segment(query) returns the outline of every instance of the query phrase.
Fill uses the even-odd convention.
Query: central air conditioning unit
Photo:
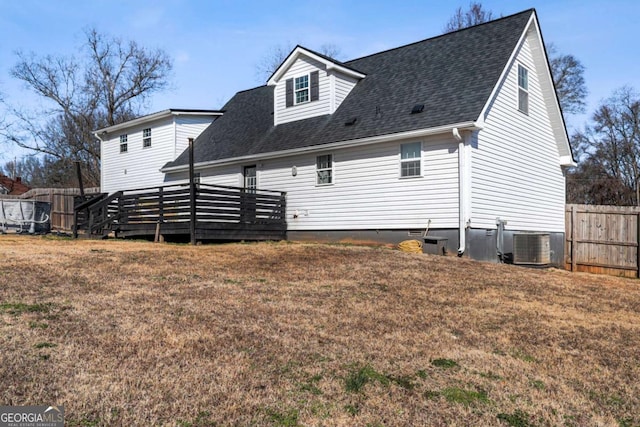
[[[546,233],[515,233],[513,237],[513,263],[517,264],[543,266],[547,265],[551,263],[550,234]]]

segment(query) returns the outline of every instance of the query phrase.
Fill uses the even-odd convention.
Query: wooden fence
[[[11,196],[3,195],[3,198],[26,199],[51,203],[51,211],[50,216],[51,230],[69,232],[73,230],[74,220],[74,197],[80,194],[79,188],[37,188],[27,191],[29,192],[16,196]],[[87,188],[84,193],[91,193],[98,192],[100,188]]]
[[[638,243],[640,239],[640,207],[597,206],[587,205],[567,205],[565,218],[566,224],[565,265],[568,270],[631,277],[640,277],[640,254]]]

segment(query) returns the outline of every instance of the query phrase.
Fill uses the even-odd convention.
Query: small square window
[[[529,114],[529,109],[528,74],[528,69],[519,64],[518,67],[518,110],[526,114]]]
[[[120,135],[120,153],[126,153],[128,150],[128,135],[126,134],[122,134],[124,135]]]
[[[143,148],[146,148],[151,147],[151,128],[145,128],[147,129],[143,129]]]
[[[325,185],[333,183],[333,167],[332,154],[317,156],[316,161],[317,185]]]
[[[309,75],[305,75],[300,77],[296,77],[294,81],[294,90],[295,94],[294,98],[295,100],[295,104],[303,103],[309,101]]]
[[[401,177],[408,177],[421,176],[421,145],[420,141],[415,143],[401,144]]]

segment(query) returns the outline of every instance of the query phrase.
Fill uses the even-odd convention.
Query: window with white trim
[[[145,128],[147,129],[143,129],[143,148],[147,148],[151,147],[151,128]]]
[[[333,158],[332,154],[316,156],[316,165],[317,185],[327,185],[333,183]]]
[[[529,115],[529,101],[528,78],[528,69],[523,66],[519,64],[518,67],[518,109],[525,114]]]
[[[309,75],[303,75],[305,76],[296,77],[294,80],[294,99],[296,104],[304,103],[309,101]]]
[[[127,134],[123,134],[119,136],[120,142],[120,153],[126,153],[128,150],[128,136]]]
[[[421,176],[421,142],[417,142],[413,143],[401,144],[401,154],[400,159],[401,177],[414,177]]]

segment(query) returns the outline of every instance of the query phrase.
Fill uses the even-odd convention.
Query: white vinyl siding
[[[159,185],[164,181],[164,175],[158,171],[166,162],[172,160],[173,154],[173,126],[171,118],[152,124],[154,143],[153,149],[143,148],[143,130],[150,127],[148,123],[127,129],[128,151],[126,156],[120,156],[114,161],[113,157],[116,146],[111,139],[103,142],[102,175],[101,191],[111,193],[117,191]]]
[[[334,113],[355,86],[358,80],[333,69],[327,70],[327,65],[301,54],[291,65],[276,83],[274,90],[274,125],[305,119],[322,115]],[[318,99],[313,101],[311,75],[314,71],[318,71]],[[286,93],[286,83],[289,79],[291,86],[291,105],[287,108]]]
[[[212,121],[212,117],[196,117],[186,116],[173,116],[131,127],[126,129],[128,151],[125,155],[119,152],[120,142],[119,137],[125,132],[117,132],[108,136],[101,144],[101,191],[110,193],[121,190],[126,190],[164,185],[165,175],[158,170],[167,163],[175,159],[188,145],[188,137],[197,137]],[[153,140],[153,148],[144,148],[144,129],[150,129]]]
[[[283,76],[275,88],[275,125],[331,113],[330,112],[330,82],[327,73],[324,69],[324,65],[316,61],[306,57],[302,57],[295,61]],[[307,75],[314,71],[319,71],[319,100],[311,102],[304,102],[298,105],[294,105],[290,107],[286,108],[286,80]],[[294,81],[294,92],[295,90],[295,79]]]
[[[393,229],[400,228],[424,229],[429,219],[433,228],[456,228],[458,223],[458,182],[456,142],[448,136],[426,138],[423,143],[422,158],[424,179],[414,180],[398,180],[398,152],[400,143],[413,141],[401,141],[335,150],[331,153],[334,170],[339,168],[339,179],[329,186],[317,186],[317,155],[310,154],[260,161],[258,165],[260,188],[287,192],[287,224],[289,230]],[[229,167],[208,169],[202,176],[202,182],[214,184],[226,184],[239,181],[242,168],[236,167],[229,176]],[[297,176],[292,176],[292,166],[297,167]],[[293,214],[297,211],[299,216],[294,219]]]
[[[337,73],[333,73],[334,79],[334,90],[335,94],[334,103],[334,111],[338,109],[341,104],[356,84],[357,80],[354,78]]]
[[[559,153],[542,93],[539,79],[546,65],[543,57],[532,55],[531,43],[537,43],[531,32],[525,40],[498,91],[485,120],[485,128],[478,133],[477,140],[472,143],[471,202],[471,227],[476,228],[495,228],[497,217],[507,221],[507,230],[564,232],[565,181],[559,162]],[[518,63],[528,68],[528,93],[529,115],[518,112]]]
[[[187,115],[181,115],[176,117],[175,118],[175,151],[173,160],[179,156],[184,151],[188,148],[188,139],[191,137],[195,138],[201,134],[213,121],[214,117],[203,117]]]

